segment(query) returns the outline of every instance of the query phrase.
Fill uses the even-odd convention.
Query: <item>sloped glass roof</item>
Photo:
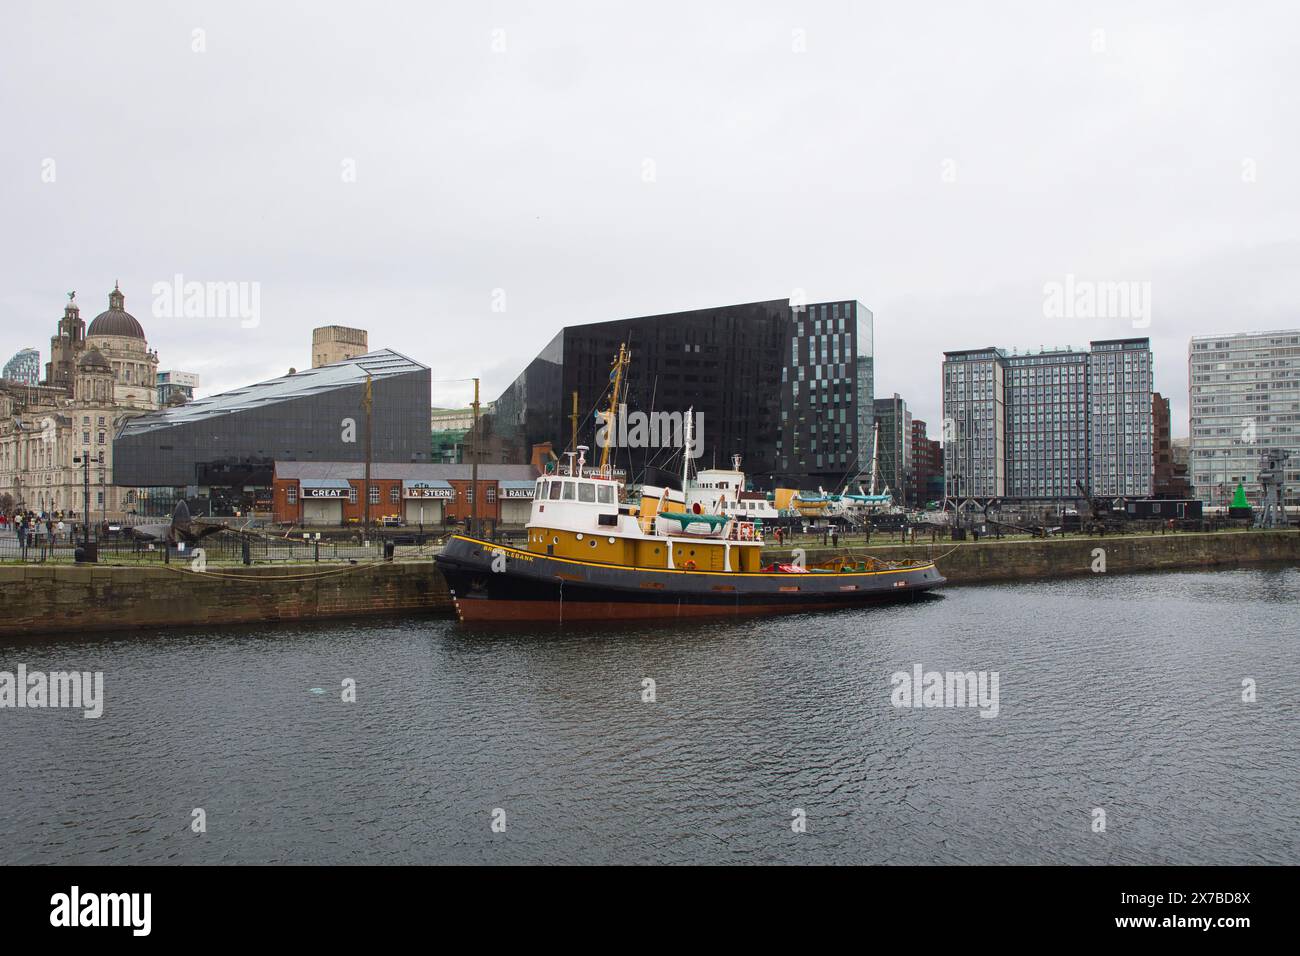
[[[382,349],[336,363],[298,372],[200,399],[127,420],[117,437],[133,435],[181,424],[202,421],[210,418],[364,383],[368,372],[374,381],[413,372],[427,371],[427,367],[393,350]]]

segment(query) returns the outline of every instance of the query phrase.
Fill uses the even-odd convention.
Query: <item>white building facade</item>
[[[1243,485],[1252,504],[1259,503],[1260,487],[1258,480],[1261,458],[1276,448],[1292,453],[1286,468],[1287,487],[1286,504],[1300,505],[1300,330],[1194,337],[1189,343],[1190,475],[1197,497],[1211,506],[1228,505],[1238,483]]]

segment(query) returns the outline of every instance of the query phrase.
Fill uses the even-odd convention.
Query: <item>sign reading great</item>
[[[316,487],[304,487],[300,490],[302,498],[331,499],[338,499],[348,497],[349,489]]]

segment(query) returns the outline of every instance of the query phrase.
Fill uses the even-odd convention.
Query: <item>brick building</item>
[[[372,463],[370,487],[370,521],[396,518],[405,526],[447,526],[469,518],[473,512],[472,466],[434,463]],[[364,463],[276,461],[271,506],[276,523],[324,526],[359,524],[364,522]],[[479,497],[478,518],[496,525],[521,526],[528,520],[537,470],[531,465],[480,464],[476,489]]]
[[[927,437],[927,424],[924,420],[912,419],[911,424],[912,435],[911,440],[911,500],[915,507],[923,508],[928,502],[943,499],[943,455],[941,442]]]
[[[1185,500],[1193,495],[1186,462],[1178,463],[1175,459],[1171,435],[1171,423],[1170,400],[1155,391],[1152,398],[1153,443],[1153,497]]]

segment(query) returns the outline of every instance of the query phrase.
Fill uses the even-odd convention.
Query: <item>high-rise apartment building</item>
[[[891,491],[895,502],[900,504],[912,502],[912,415],[903,399],[896,392],[893,397],[874,400],[874,415],[879,437],[877,457],[879,478]]]
[[[1062,498],[1078,496],[1077,481],[1088,482],[1088,388],[1089,354],[1085,351],[1053,349],[1033,354],[1017,354],[1007,357],[1007,496],[1018,498]]]
[[[1283,449],[1292,452],[1286,468],[1286,504],[1300,504],[1300,330],[1194,337],[1189,345],[1190,418],[1190,471],[1196,496],[1211,506],[1228,504],[1238,483],[1244,484],[1249,501],[1258,502],[1260,459],[1271,449]]]
[[[1078,497],[1080,484],[1099,496],[1148,497],[1152,487],[1151,351],[1148,339],[1093,341],[1089,350],[1055,348],[1016,354],[997,348],[946,352],[943,366],[944,450],[945,486],[950,497],[1002,497],[1020,499],[1057,499]]]
[[[986,349],[946,352],[943,367],[943,427],[942,436],[947,493],[951,498],[1006,496],[1006,425],[1005,404],[1007,355],[1003,350],[991,347]]]
[[[1089,365],[1089,387],[1092,494],[1099,496],[1120,497],[1151,496],[1153,476],[1153,436],[1152,417],[1153,365],[1149,339],[1142,338],[1093,342]]]

